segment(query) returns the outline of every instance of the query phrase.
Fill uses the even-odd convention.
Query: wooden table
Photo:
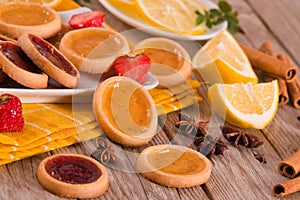
[[[200,186],[185,189],[167,188],[151,182],[136,173],[129,173],[108,167],[110,185],[109,189],[100,199],[138,199],[220,199],[276,199],[272,194],[272,189],[275,184],[288,180],[277,172],[277,165],[283,159],[293,154],[300,146],[300,122],[297,118],[300,114],[300,110],[295,109],[291,104],[280,106],[274,120],[263,130],[248,129],[247,131],[256,135],[263,140],[264,144],[255,150],[242,147],[236,148],[228,143],[229,150],[225,151],[224,155],[215,156],[211,159],[212,167],[212,174],[208,182]],[[300,32],[300,5],[298,0],[227,0],[239,14],[241,32],[234,36],[237,40],[258,49],[263,42],[268,41],[272,43],[278,53],[286,53],[292,58],[295,65],[300,66],[300,42],[299,38]],[[89,155],[95,147],[95,141],[88,141],[25,159],[0,167],[0,199],[62,199],[44,190],[39,184],[36,178],[36,170],[42,159],[53,154],[62,153],[77,153]],[[172,139],[177,131],[174,124],[177,120],[177,112],[168,115],[166,121],[160,120],[161,129],[149,145],[169,143],[171,139],[172,143],[183,144],[184,139]],[[81,1],[83,5],[96,10],[103,10],[106,14],[106,22],[119,32],[133,28],[118,20],[108,12],[95,0],[91,0],[91,4]],[[253,151],[264,154],[268,163],[261,163],[254,158]],[[300,192],[298,192],[281,199],[300,199]],[[140,152],[144,147],[134,149],[124,148],[125,152]],[[200,108],[207,109],[207,104],[204,102],[199,104]],[[117,155],[123,160],[127,159],[125,153]]]

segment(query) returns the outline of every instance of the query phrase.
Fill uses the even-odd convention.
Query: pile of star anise
[[[220,137],[216,139],[209,135],[207,135],[207,132],[205,128],[208,123],[208,121],[202,120],[197,120],[197,121],[193,118],[187,115],[188,114],[179,113],[179,120],[176,124],[176,128],[177,127],[185,133],[193,137],[194,137],[193,144],[194,144],[193,148],[198,151],[199,151],[205,155],[209,158],[210,158],[214,155],[223,155],[223,152],[229,148],[227,146]]]
[[[98,147],[91,155],[93,158],[99,161],[104,164],[110,163],[111,164],[115,163],[117,161],[117,157],[113,150],[111,150],[112,143],[106,138],[101,136],[96,139],[97,147]]]
[[[244,132],[233,126],[225,125],[219,128],[223,131],[222,132],[224,137],[235,146],[241,145],[250,148],[255,148],[263,144],[263,140],[262,142],[257,136]]]

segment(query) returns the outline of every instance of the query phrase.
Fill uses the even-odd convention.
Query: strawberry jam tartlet
[[[95,160],[89,157],[83,155],[75,154],[58,154],[47,158],[43,160],[40,164],[38,168],[37,174],[37,178],[40,184],[47,190],[59,196],[74,198],[95,198],[105,193],[109,186],[108,174],[105,167],[101,164]]]

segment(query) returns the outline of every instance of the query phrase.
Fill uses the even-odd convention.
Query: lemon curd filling
[[[176,73],[176,71],[180,70],[184,64],[184,58],[181,56],[171,51],[155,48],[144,48],[140,50],[142,51],[140,52],[144,53],[150,57],[152,63],[150,71],[155,75],[155,74],[162,75],[168,75]]]
[[[201,159],[197,154],[189,152],[190,151],[183,151],[173,148],[164,148],[162,149],[157,149],[150,153],[147,157],[147,159],[150,165],[157,169],[166,173],[172,174],[183,175],[190,175],[198,173],[204,170],[206,166],[204,159]]]
[[[93,56],[93,57],[98,58],[105,58],[113,55],[116,50],[121,48],[120,47],[120,42],[117,38],[115,34],[106,33],[108,34],[100,33],[102,34],[100,34],[96,32],[92,31],[89,33],[87,32],[83,35],[76,35],[73,41],[73,49],[79,54],[84,57]],[[92,51],[92,55],[91,54]]]
[[[2,5],[0,12],[0,20],[6,23],[25,26],[30,26],[46,24],[54,20],[54,16],[50,12],[45,9],[40,8],[42,7],[27,6],[14,4],[15,5],[8,5],[4,6]]]
[[[104,98],[103,99],[102,109],[107,115],[108,119],[114,127],[118,129],[126,134],[131,136],[143,134],[147,129],[150,125],[151,121],[151,105],[143,94],[142,90],[136,86],[127,82],[121,81],[116,81],[108,85],[103,94]]]

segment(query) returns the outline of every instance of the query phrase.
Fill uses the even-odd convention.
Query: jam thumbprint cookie
[[[106,192],[109,186],[108,174],[105,167],[101,164],[95,160],[89,157],[83,155],[75,154],[58,154],[47,158],[43,160],[40,164],[38,168],[37,174],[37,178],[40,184],[47,190],[59,196],[73,198],[95,198],[100,196]]]

